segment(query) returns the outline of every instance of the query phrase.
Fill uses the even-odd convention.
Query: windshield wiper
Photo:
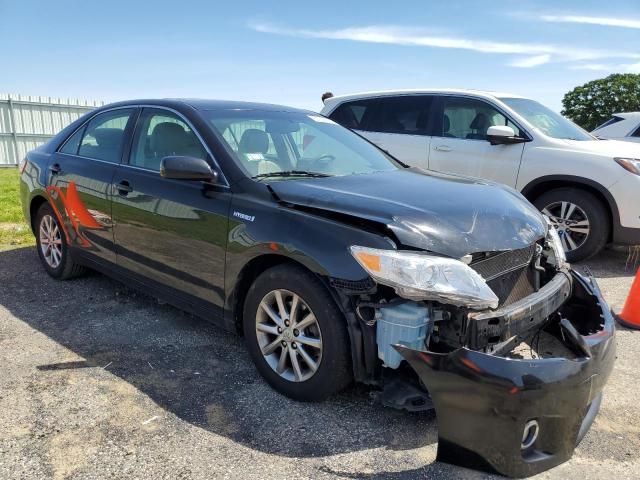
[[[284,171],[265,173],[260,174],[250,177],[254,179],[270,177],[293,177],[297,176],[306,177],[312,177],[316,178],[323,177],[329,177],[333,175],[318,172],[314,172],[302,170],[290,170],[288,171]]]

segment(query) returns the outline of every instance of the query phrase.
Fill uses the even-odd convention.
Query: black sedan
[[[20,165],[22,207],[37,239],[37,251],[48,274],[62,280],[78,276],[87,268],[98,270],[244,336],[257,369],[275,389],[299,401],[322,400],[355,380],[375,386],[383,404],[411,410],[437,410],[440,460],[495,470],[506,475],[521,476],[542,471],[568,459],[595,417],[615,356],[613,318],[593,279],[571,271],[555,229],[515,190],[474,179],[436,174],[405,166],[354,133],[315,113],[271,105],[199,100],[146,100],[115,103],[89,113],[29,155]],[[513,348],[545,333],[567,350],[562,356],[517,358]]]

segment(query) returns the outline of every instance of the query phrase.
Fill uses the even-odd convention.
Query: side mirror
[[[210,182],[214,184],[218,182],[218,173],[214,171],[204,159],[186,156],[168,156],[161,159],[160,170],[160,175],[165,178],[179,180],[202,181]]]
[[[525,138],[517,137],[513,128],[509,126],[490,126],[487,131],[487,139],[491,145],[512,144],[525,142],[527,140]]]

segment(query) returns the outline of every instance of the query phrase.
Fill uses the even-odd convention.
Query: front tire
[[[243,310],[243,328],[248,350],[259,372],[274,389],[291,398],[301,401],[320,401],[346,387],[352,380],[351,366],[346,322],[324,284],[315,276],[298,266],[286,264],[270,268],[260,275],[249,289]]]
[[[70,255],[64,231],[59,221],[52,208],[48,203],[44,203],[38,210],[35,222],[35,234],[38,254],[45,270],[51,276],[57,279],[64,280],[72,278],[84,273],[85,268],[74,262]]]
[[[590,258],[602,250],[608,241],[610,233],[610,225],[609,216],[605,207],[594,195],[586,191],[574,188],[558,188],[545,193],[535,200],[534,205],[545,214],[549,216],[550,220],[556,227],[564,247],[568,262],[576,262]]]

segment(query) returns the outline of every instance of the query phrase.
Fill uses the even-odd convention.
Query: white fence
[[[0,95],[0,167],[17,165],[27,152],[35,148],[48,140],[66,126],[88,111],[104,104],[105,102],[32,96],[12,95]]]

